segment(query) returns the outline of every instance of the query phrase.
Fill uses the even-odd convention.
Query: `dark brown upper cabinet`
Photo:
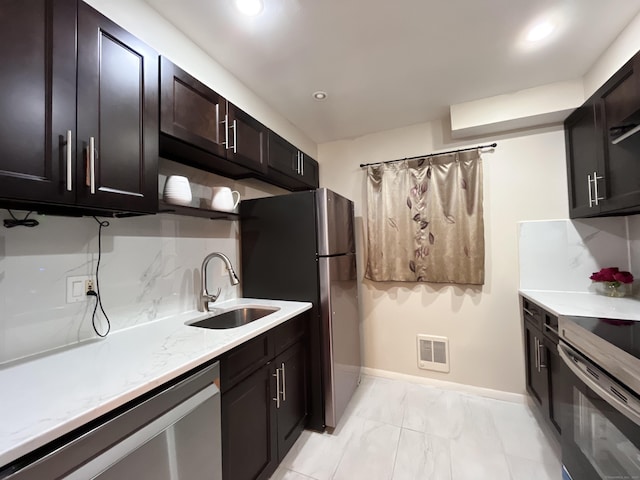
[[[267,172],[267,139],[268,129],[262,124],[248,114],[229,102],[227,102],[227,117],[226,121],[227,133],[225,140],[227,147],[227,158],[231,161],[237,164],[242,165],[256,172],[263,174]]]
[[[250,129],[245,129],[246,118],[238,119],[234,108],[233,118],[229,118],[228,104],[226,99],[167,59],[160,58],[160,87],[161,91],[160,112],[160,155],[192,166],[233,178],[244,178],[250,176],[253,170],[262,171],[260,165],[262,149],[255,147],[255,137]],[[258,149],[257,160],[252,160]]]
[[[639,52],[617,72],[589,99],[565,120],[565,128],[569,190],[570,218],[627,214],[640,212],[640,133],[640,60]]]
[[[79,204],[123,211],[157,212],[158,116],[158,56],[155,51],[84,3],[79,2],[78,23],[78,53],[77,170],[76,180]]]
[[[0,54],[4,60],[0,77],[0,142],[0,196],[4,199],[28,201],[72,203],[76,200],[73,185],[75,179],[76,99],[76,63],[75,54],[76,0],[52,0],[46,1],[14,0],[3,2],[0,18]]]
[[[154,212],[157,207],[157,54],[141,42],[85,4],[74,0],[14,0],[3,4],[3,13],[0,17],[0,47],[5,58],[0,83],[3,93],[0,104],[0,195],[4,204],[47,211],[47,206],[80,208],[92,211]]]
[[[187,144],[203,151],[222,158],[226,157],[226,100],[214,91],[162,56],[160,63],[161,77],[160,128],[162,133],[178,139]],[[211,164],[206,163],[200,166],[204,168],[215,168],[215,159],[211,159]]]
[[[270,130],[268,138],[268,156],[269,176],[283,186],[292,190],[301,190],[317,188],[319,183],[318,172],[318,165],[316,161],[296,148],[296,147]]]
[[[318,188],[318,163],[270,130],[260,122],[167,59],[163,57],[160,62],[161,116],[160,153],[163,157],[235,179],[251,177],[291,190]]]
[[[602,113],[601,102],[596,98],[592,98],[570,115],[565,121],[565,140],[567,159],[567,174],[569,186],[569,208],[571,218],[594,216],[600,214],[600,206],[605,194],[602,179],[605,155],[605,144],[602,123]]]

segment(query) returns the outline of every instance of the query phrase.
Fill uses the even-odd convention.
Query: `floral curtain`
[[[367,204],[367,245],[368,257],[365,277],[375,281],[428,282],[484,285],[484,241],[482,164],[479,150],[456,153],[376,165],[368,167]]]

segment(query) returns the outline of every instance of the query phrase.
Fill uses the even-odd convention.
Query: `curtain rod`
[[[455,150],[448,151],[417,156],[411,157],[407,157],[400,159],[392,160],[381,162],[377,162],[365,164],[360,164],[360,168],[375,165],[391,163],[402,161],[422,158],[426,158],[434,156],[443,155],[485,148],[493,148],[497,147],[497,143],[493,143],[491,144],[483,145]]]

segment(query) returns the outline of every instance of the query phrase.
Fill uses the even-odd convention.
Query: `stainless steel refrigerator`
[[[240,207],[241,253],[241,279],[244,297],[281,299],[313,302],[309,320],[309,414],[307,427],[318,430],[336,426],[360,381],[361,360],[360,351],[360,328],[358,310],[353,202],[327,189],[317,190],[243,201]]]

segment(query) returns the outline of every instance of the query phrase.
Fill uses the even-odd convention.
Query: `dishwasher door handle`
[[[101,454],[64,477],[65,480],[84,480],[93,478],[131,453],[193,411],[202,404],[211,398],[221,393],[215,384],[212,384],[195,394],[142,428],[138,430]]]

